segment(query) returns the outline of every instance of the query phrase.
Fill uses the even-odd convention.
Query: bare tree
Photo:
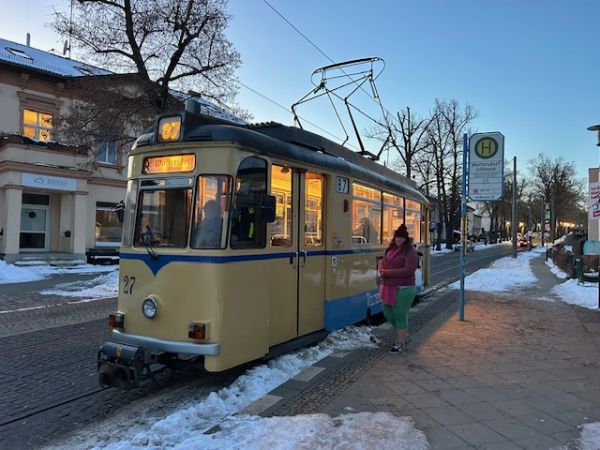
[[[456,100],[446,101],[436,100],[435,107],[428,130],[428,137],[429,147],[424,153],[428,154],[435,178],[435,191],[442,207],[442,213],[446,231],[446,248],[452,248],[454,230],[460,229],[460,194],[462,167],[462,150],[463,134],[469,131],[469,125],[476,118],[477,114],[473,107],[467,104],[463,107]]]
[[[383,131],[379,130],[368,132],[368,137],[373,138],[382,142],[387,142],[388,149],[395,149],[402,162],[402,168],[405,175],[412,180],[413,161],[420,153],[428,147],[429,143],[427,139],[427,127],[431,121],[430,117],[424,118],[413,115],[409,106],[395,113],[397,118],[389,118],[390,130]],[[402,172],[398,164],[394,164],[397,171]]]
[[[133,119],[144,126],[156,113],[177,108],[183,97],[182,93],[191,90],[217,102],[230,102],[237,93],[234,72],[240,64],[240,56],[224,34],[230,18],[225,0],[79,0],[73,3],[73,16],[72,21],[67,13],[56,13],[54,27],[63,36],[72,42],[79,58],[120,75],[105,74],[89,75],[73,80],[71,87],[83,105],[74,104],[74,113],[64,124],[62,135],[66,137],[99,136],[106,134],[126,140],[134,137],[125,132],[128,128],[121,125]],[[119,126],[106,128],[110,124]]]
[[[560,220],[565,220],[571,217],[577,209],[577,205],[582,203],[585,190],[585,180],[577,178],[575,164],[571,162],[565,162],[562,157],[552,160],[543,154],[539,154],[537,158],[529,161],[529,168],[531,175],[531,191],[532,195],[542,199],[549,204],[551,213],[550,226],[550,239],[554,239],[556,235],[556,227]]]

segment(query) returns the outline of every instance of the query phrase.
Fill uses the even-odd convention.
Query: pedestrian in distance
[[[405,353],[408,337],[408,312],[416,295],[415,274],[418,264],[418,256],[406,227],[403,223],[395,232],[382,260],[379,269],[382,284],[380,288],[380,296],[383,302],[383,312],[387,321],[391,323],[395,331],[395,341],[390,349],[390,353]]]

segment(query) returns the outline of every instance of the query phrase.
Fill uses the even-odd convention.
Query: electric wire
[[[312,46],[321,54],[326,58],[333,64],[336,62],[328,55],[305,34],[280,12],[267,0],[262,1],[270,8],[301,36]],[[385,113],[391,116],[392,114],[379,102],[371,95],[361,86],[359,86],[360,90],[366,94],[371,100],[379,105]],[[352,80],[356,85],[357,81],[348,74],[342,69],[339,69],[344,75]],[[373,121],[376,123],[381,126],[377,121]],[[391,128],[390,131],[391,134]]]

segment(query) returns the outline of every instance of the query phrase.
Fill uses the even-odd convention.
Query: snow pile
[[[114,297],[118,295],[118,288],[119,274],[118,270],[114,270],[107,274],[101,275],[91,280],[79,281],[67,283],[59,284],[55,288],[46,290],[39,292],[43,295],[55,295],[67,297],[85,297],[89,299],[99,298]]]
[[[279,417],[263,418],[255,416],[246,416],[232,417],[221,423],[219,431],[210,435],[199,434],[192,436],[172,448],[177,449],[199,449],[214,450],[237,449],[256,450],[321,449],[326,450],[335,448],[353,450],[373,449],[390,450],[403,449],[418,450],[430,448],[423,433],[415,428],[409,417],[398,418],[388,413],[364,413],[347,414],[334,418],[324,414],[302,415],[290,417]]]
[[[17,283],[25,282],[42,280],[45,276],[40,275],[34,271],[29,268],[19,267],[9,264],[2,260],[0,260],[0,284]]]
[[[550,291],[567,303],[576,305],[592,309],[598,309],[598,287],[597,283],[588,283],[590,282],[578,283],[578,279],[571,279],[563,283],[556,286]]]
[[[37,265],[25,267],[19,267],[0,260],[0,284],[19,283],[42,280],[50,276],[68,274],[80,274],[95,273],[112,272],[118,269],[118,265],[108,266],[98,266],[87,264],[70,268],[62,267],[55,267],[47,265]]]
[[[30,270],[42,276],[48,276],[70,274],[82,274],[97,273],[112,272],[118,269],[119,265],[101,265],[83,264],[72,267],[58,267],[46,265],[32,266],[28,268]]]
[[[581,450],[597,450],[600,446],[600,423],[596,422],[582,425],[582,430],[579,441]]]
[[[529,264],[529,260],[539,256],[539,252],[532,251],[530,252],[521,252],[517,254],[517,258],[505,257],[497,260],[491,264],[489,268],[481,269],[470,275],[465,278],[465,289],[486,292],[491,292],[508,291],[517,287],[522,287],[536,282],[537,280]],[[460,288],[460,280],[448,286],[451,288]]]
[[[550,269],[553,274],[557,277],[561,279],[565,279],[569,276],[557,266],[556,265],[552,259],[548,259],[545,263]]]

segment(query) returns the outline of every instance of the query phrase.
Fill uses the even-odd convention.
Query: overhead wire
[[[297,27],[286,17],[279,11],[267,0],[261,0],[270,8],[301,36],[308,42],[320,53],[326,58],[333,64],[337,63],[304,33]],[[391,116],[391,113],[379,102],[361,86],[358,88],[365,93],[372,101],[376,103],[381,107],[384,112]],[[339,69],[342,73],[356,84],[358,82],[342,69]],[[376,121],[371,119],[376,123],[381,126],[381,124]]]

